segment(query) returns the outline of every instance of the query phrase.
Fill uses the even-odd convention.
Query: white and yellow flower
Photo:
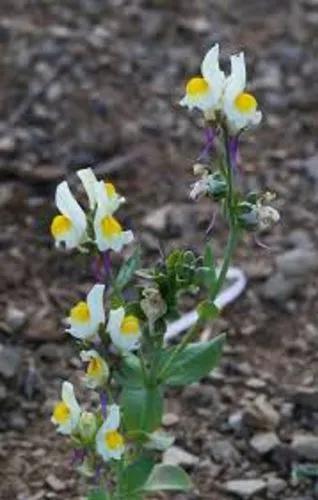
[[[118,252],[122,249],[124,245],[129,244],[134,239],[132,231],[124,231],[120,223],[113,215],[113,209],[107,200],[105,194],[105,188],[100,182],[97,191],[97,208],[94,220],[95,241],[97,246],[100,251],[105,251],[111,249]]]
[[[263,115],[258,109],[257,99],[252,94],[245,92],[246,84],[246,69],[244,55],[242,51],[240,54],[231,56],[231,74],[227,79],[224,94],[224,109],[223,109],[230,131],[235,134],[244,129],[250,128],[259,124]]]
[[[84,382],[88,388],[95,388],[103,386],[107,382],[109,374],[109,369],[107,364],[97,351],[93,350],[89,350],[87,351],[81,351],[80,356],[84,362],[88,363],[86,369],[84,380]]]
[[[64,381],[62,387],[62,399],[55,406],[51,420],[54,424],[58,426],[56,431],[64,434],[71,434],[76,428],[79,422],[81,411],[80,407],[75,397],[73,385],[69,381]]]
[[[60,246],[63,242],[67,248],[71,249],[79,246],[86,240],[86,232],[87,222],[85,213],[72,194],[66,181],[63,181],[57,186],[55,200],[56,205],[60,212],[60,214],[55,216],[52,221],[50,227],[51,233],[55,240],[57,246]]]
[[[186,106],[190,109],[197,108],[203,111],[209,119],[213,118],[215,110],[220,109],[222,101],[225,79],[224,73],[220,70],[219,63],[219,45],[215,44],[206,54],[201,65],[201,72],[202,76],[197,76],[192,78],[187,82],[186,89],[186,94],[180,102],[181,106]]]
[[[92,169],[87,167],[86,169],[82,169],[77,172],[77,176],[78,175],[88,196],[90,209],[93,210],[96,208],[98,201],[103,202],[104,208],[106,212],[112,214],[125,202],[125,198],[119,195],[116,190],[115,186],[110,182],[103,181],[98,181]]]
[[[138,348],[141,332],[139,321],[137,317],[133,315],[126,315],[123,306],[118,308],[110,311],[108,323],[106,328],[111,338],[113,343],[119,350],[124,351],[129,351],[134,350]]]
[[[71,310],[67,321],[70,326],[66,331],[74,337],[82,340],[91,338],[97,333],[100,325],[105,323],[105,314],[103,302],[103,298],[105,286],[101,284],[95,284],[87,295],[87,300],[78,302]]]
[[[118,431],[120,423],[120,410],[118,405],[113,404],[109,408],[109,412],[107,418],[98,431],[96,437],[96,450],[98,454],[102,456],[105,461],[109,461],[111,459],[119,460],[121,456],[124,451],[124,439],[121,433]]]

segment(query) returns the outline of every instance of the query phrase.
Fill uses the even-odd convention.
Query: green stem
[[[229,146],[229,138],[226,129],[224,129],[224,142],[226,157],[226,173],[228,184],[228,189],[226,201],[227,214],[229,222],[229,234],[222,266],[213,291],[209,299],[212,303],[215,300],[225,281],[228,270],[235,250],[238,238],[238,231],[235,222],[235,215],[233,199],[233,168]],[[195,338],[203,325],[203,321],[199,318],[195,324],[184,336],[181,341],[176,347],[161,370],[158,377],[159,381],[162,381],[173,363],[179,354],[183,351],[187,344]]]

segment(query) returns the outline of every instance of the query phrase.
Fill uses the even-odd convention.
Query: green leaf
[[[140,264],[140,252],[138,247],[132,256],[125,262],[124,262],[119,271],[115,281],[115,288],[118,290],[122,290],[129,283]]]
[[[170,447],[174,442],[175,438],[172,436],[163,431],[159,430],[158,430],[149,435],[148,433],[148,440],[144,446],[146,449],[153,450],[163,451]]]
[[[146,492],[163,491],[167,490],[174,491],[187,491],[192,488],[192,484],[188,476],[183,469],[177,466],[160,464],[155,466],[143,489]]]
[[[117,378],[123,386],[135,387],[139,388],[143,383],[143,376],[139,358],[135,354],[129,353],[122,358],[122,361],[119,374],[118,373]]]
[[[165,374],[164,381],[166,384],[174,386],[190,384],[199,380],[211,372],[219,363],[222,353],[224,343],[226,337],[224,333],[209,342],[196,343],[190,344],[178,355],[173,363]],[[167,361],[167,353],[165,354],[164,363]]]
[[[163,412],[163,397],[161,387],[144,387],[146,386],[132,387],[127,386],[123,388],[121,400],[123,411],[123,418],[126,431],[137,431],[152,432],[160,426]]]
[[[101,489],[96,489],[89,493],[87,500],[110,500],[110,497],[107,492],[106,492]]]
[[[201,302],[198,307],[197,310],[199,316],[201,320],[206,321],[211,321],[211,320],[216,318],[219,314],[219,310],[216,305],[208,300],[204,300],[206,301]]]
[[[122,490],[127,494],[132,494],[141,490],[149,477],[152,470],[154,466],[154,460],[147,457],[141,457],[133,463],[127,466],[124,470],[122,476]]]

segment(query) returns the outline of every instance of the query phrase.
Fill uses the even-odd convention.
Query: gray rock
[[[233,445],[227,440],[220,440],[214,442],[212,446],[211,452],[214,459],[217,463],[236,464],[241,461],[241,455]]]
[[[277,265],[278,271],[282,273],[286,277],[304,277],[309,275],[317,269],[318,269],[318,254],[314,251],[302,248],[295,248],[297,249],[290,250],[281,255],[277,259]]]
[[[297,278],[296,280],[288,279],[281,273],[276,273],[269,278],[264,285],[262,289],[262,296],[266,299],[281,303],[292,297],[299,287],[299,281]]]
[[[293,247],[297,248],[306,249],[312,249],[313,247],[313,243],[311,238],[310,237],[308,232],[302,229],[296,229],[292,231],[291,232],[287,238],[287,243]]]
[[[54,491],[57,492],[61,492],[66,489],[67,485],[66,483],[62,481],[53,474],[49,474],[46,479],[45,481],[48,486]]]
[[[185,388],[182,395],[183,399],[185,400],[190,404],[200,405],[205,407],[206,406],[219,406],[220,402],[218,392],[214,386],[210,385],[201,384],[193,384]]]
[[[314,461],[318,460],[318,437],[314,435],[308,434],[297,434],[293,437],[292,446],[292,450],[297,453],[299,457],[307,460]]]
[[[177,237],[182,234],[184,229],[191,220],[193,221],[193,210],[190,204],[176,204],[170,203],[150,212],[142,221],[143,226],[158,235],[167,234],[172,237]]]
[[[25,324],[27,319],[27,315],[23,310],[19,309],[14,306],[9,306],[6,311],[6,313],[5,320],[9,328],[14,332],[19,331]]]
[[[9,204],[11,200],[12,200],[14,196],[15,188],[14,184],[4,184],[0,186],[0,208],[2,208]]]
[[[21,361],[21,357],[20,350],[17,348],[10,347],[6,347],[0,344],[0,375],[7,379],[13,378],[18,372],[20,365]]]
[[[295,404],[310,410],[318,411],[318,389],[309,387],[297,387],[291,395],[291,399]]]
[[[246,499],[250,498],[254,495],[263,492],[266,488],[266,482],[261,479],[248,479],[244,480],[235,480],[227,481],[224,486],[225,491],[236,495],[241,498]]]
[[[7,390],[4,384],[0,383],[0,402],[5,400],[7,396]]]
[[[50,362],[53,362],[64,357],[61,349],[54,343],[49,343],[48,341],[48,343],[41,345],[37,350],[37,355],[41,358]]]
[[[318,182],[318,154],[314,156],[310,157],[305,160],[304,163],[305,170],[309,178],[316,182]]]
[[[165,414],[164,415],[162,421],[163,426],[168,427],[170,427],[176,425],[179,421],[180,420],[178,415],[174,413],[167,413]]]
[[[15,151],[16,145],[16,141],[14,137],[8,135],[6,136],[1,137],[0,142],[0,153],[11,153]]]
[[[237,411],[229,416],[228,420],[228,424],[230,428],[236,431],[240,431],[242,429],[243,425],[243,414],[241,411]]]
[[[245,383],[246,386],[251,389],[257,390],[262,389],[265,387],[266,387],[266,382],[263,380],[259,378],[254,377],[250,377]]]
[[[286,489],[287,485],[287,482],[280,478],[272,477],[273,478],[269,478],[267,484],[267,488],[268,492],[275,496],[279,494]]]
[[[143,219],[142,223],[144,227],[151,230],[157,234],[161,234],[165,230],[169,213],[171,210],[171,206],[172,205],[168,204],[152,211]]]
[[[276,261],[277,267],[276,271],[265,283],[262,290],[262,295],[267,299],[279,302],[285,301],[294,295],[306,282],[310,277],[318,268],[318,254],[314,251],[303,248],[298,248],[288,251],[279,256]]]
[[[185,465],[192,466],[197,464],[199,460],[198,457],[192,454],[177,446],[172,446],[164,452],[163,457],[163,463],[169,465]]]
[[[263,433],[258,433],[254,435],[250,442],[251,447],[261,455],[264,455],[270,452],[277,447],[280,443],[278,436],[273,432],[267,432]]]
[[[279,444],[273,451],[271,455],[271,462],[275,465],[277,469],[285,474],[289,474],[293,463],[298,457],[296,452],[292,448],[292,447],[286,444]]]
[[[257,429],[267,430],[271,430],[275,429],[278,425],[280,420],[280,415],[274,408],[271,403],[267,401],[264,395],[259,395],[251,404],[249,407],[245,408],[243,415],[243,420],[244,424],[250,427]]]
[[[9,421],[9,425],[10,427],[11,428],[18,431],[23,431],[26,429],[27,425],[27,421],[23,415],[14,413],[15,414],[10,415]]]

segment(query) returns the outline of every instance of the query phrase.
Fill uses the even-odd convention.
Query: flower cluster
[[[110,405],[107,412],[107,416],[103,423],[102,422],[98,429],[98,425],[101,419],[101,415],[94,415],[94,413],[83,411],[76,399],[73,386],[70,382],[65,381],[62,386],[62,398],[55,406],[51,420],[57,427],[57,431],[66,435],[72,435],[74,440],[77,440],[82,446],[86,446],[87,450],[93,445],[98,455],[102,457],[105,462],[111,459],[119,460],[124,450],[124,439],[119,430],[120,426],[120,413],[119,406],[115,404]]]
[[[108,250],[121,251],[124,245],[130,243],[133,239],[133,233],[130,231],[124,231],[121,224],[114,215],[116,211],[126,200],[118,194],[113,184],[109,182],[98,181],[93,173],[92,169],[88,168],[77,172],[87,194],[89,202],[89,209],[86,214],[72,194],[66,181],[61,182],[57,187],[55,201],[60,214],[54,217],[51,224],[51,233],[55,240],[57,246],[64,244],[68,249],[78,248],[84,251],[91,245],[95,246],[99,251],[104,251]]]
[[[239,140],[241,133],[259,124],[262,118],[262,114],[259,110],[256,98],[246,91],[246,70],[244,52],[231,56],[231,73],[226,77],[219,65],[219,47],[217,43],[206,54],[201,65],[202,76],[191,78],[186,85],[186,94],[180,103],[190,109],[197,108],[203,112],[206,123],[206,133],[205,146],[199,160],[206,160],[212,153],[212,162],[198,163],[194,165],[194,174],[199,178],[192,186],[190,193],[190,198],[196,200],[204,196],[210,197],[216,201],[227,202],[230,188],[232,191],[234,186],[230,186],[227,178],[228,172],[225,165],[229,164],[231,168],[230,174],[236,176],[239,172],[238,162]],[[265,196],[261,193],[249,193],[246,197],[238,191],[232,205],[232,214],[238,227],[251,231],[265,232],[281,219],[278,211],[268,204],[274,197]]]
[[[219,65],[219,47],[217,43],[208,51],[203,60],[201,66],[201,76],[195,76],[188,81],[186,87],[186,93],[180,103],[181,105],[186,106],[190,109],[196,108],[202,111],[207,121],[223,121],[227,126],[230,133],[234,135],[245,129],[250,128],[259,124],[263,115],[258,109],[257,99],[250,93],[246,92],[246,70],[244,52],[231,56],[231,71],[230,75],[226,77]]]
[[[124,231],[118,220],[114,217],[114,213],[126,200],[117,193],[113,183],[97,180],[92,169],[88,168],[77,172],[87,194],[89,207],[86,214],[73,195],[66,181],[57,185],[55,201],[61,215],[55,216],[51,224],[51,231],[57,246],[64,244],[67,249],[77,248],[82,251],[94,253],[94,247],[101,252],[112,250],[120,251],[124,245],[130,243],[133,239],[132,231]],[[110,375],[109,365],[99,351],[101,350],[100,334],[104,335],[104,342],[108,336],[109,350],[123,354],[138,348],[141,332],[139,319],[135,315],[126,313],[124,305],[109,309],[107,322],[104,304],[106,284],[95,284],[87,295],[86,300],[81,300],[72,307],[66,320],[67,326],[66,332],[76,339],[84,349],[80,350],[80,358],[85,364],[85,373],[83,380],[85,386],[92,389],[105,389]],[[92,448],[93,442],[96,453],[106,461],[110,459],[120,459],[124,449],[124,438],[118,430],[120,425],[120,411],[117,405],[110,405],[107,417],[103,420],[101,411],[96,415],[81,409],[74,395],[73,385],[65,380],[62,387],[62,399],[56,405],[53,412],[52,421],[57,427],[58,432],[69,435],[85,448]]]

